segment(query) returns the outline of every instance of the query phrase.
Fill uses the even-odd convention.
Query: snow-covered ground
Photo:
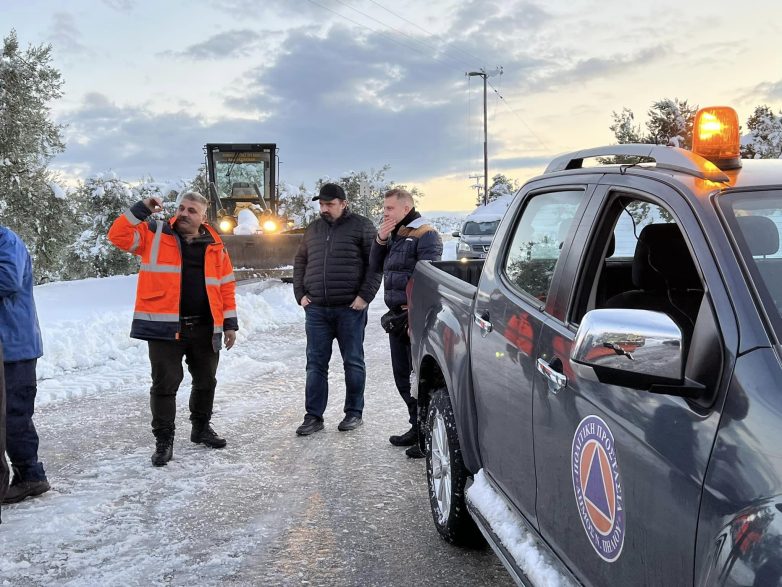
[[[38,363],[39,389],[35,419],[41,438],[40,453],[53,489],[39,498],[4,507],[0,536],[0,585],[48,586],[145,585],[405,585],[413,578],[445,585],[510,585],[508,575],[490,550],[463,551],[440,540],[431,522],[423,461],[404,458],[403,450],[389,445],[387,438],[406,429],[406,411],[393,384],[386,337],[380,328],[382,294],[371,304],[365,346],[367,369],[365,425],[352,433],[339,433],[335,426],[342,416],[343,374],[336,345],[331,367],[331,394],[324,431],[303,439],[293,434],[302,417],[305,357],[304,314],[294,301],[291,286],[272,279],[239,287],[237,296],[240,327],[235,348],[221,353],[213,424],[230,442],[222,451],[190,443],[187,418],[188,374],[179,392],[174,460],[163,468],[153,468],[148,460],[153,449],[148,402],[150,380],[146,344],[128,338],[136,281],[133,276],[50,284],[36,288],[35,294],[44,338],[45,356]],[[445,241],[446,256],[454,255],[455,240]]]

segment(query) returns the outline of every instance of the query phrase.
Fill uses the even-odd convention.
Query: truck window
[[[586,311],[597,308],[622,308],[654,310],[666,313],[679,325],[687,342],[693,331],[703,295],[703,286],[683,233],[668,211],[655,203],[626,196],[617,196],[607,207],[590,247],[589,261],[582,270],[579,292],[571,322],[577,325]]]
[[[564,240],[573,222],[584,192],[579,190],[551,192],[532,196],[525,207],[514,230],[503,268],[504,274],[513,287],[545,303]]]
[[[782,249],[780,245],[782,232],[782,189],[750,192],[730,192],[719,197],[718,201],[723,211],[727,226],[739,248],[739,252],[743,259],[758,294],[765,313],[769,318],[778,340],[782,339]]]
[[[635,252],[638,236],[646,225],[657,223],[668,223],[673,221],[672,217],[665,209],[654,203],[637,200],[633,200],[624,207],[624,211],[617,220],[613,234],[613,252],[609,251],[608,259],[632,259]]]

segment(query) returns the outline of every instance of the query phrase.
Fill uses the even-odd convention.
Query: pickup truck
[[[519,546],[520,537],[529,536],[560,581],[605,586],[652,585],[782,585],[782,249],[782,160],[740,161],[736,112],[713,109],[696,115],[697,151],[650,145],[615,145],[562,155],[520,189],[500,224],[486,260],[419,262],[408,285],[409,325],[421,426],[419,441],[425,455],[433,522],[443,539],[466,545],[485,537],[518,583],[543,582],[539,566]],[[697,125],[710,115],[723,126],[724,145]]]

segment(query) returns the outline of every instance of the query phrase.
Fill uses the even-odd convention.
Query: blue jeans
[[[4,369],[6,392],[6,451],[14,471],[14,478],[18,481],[37,481],[46,479],[43,466],[38,459],[39,438],[32,420],[37,389],[36,378],[36,359],[4,363]]]
[[[353,310],[348,307],[330,307],[320,306],[310,303],[305,308],[305,330],[307,338],[307,355],[305,401],[306,413],[322,420],[328,398],[328,372],[334,338],[338,343],[342,357],[345,374],[346,392],[344,411],[346,415],[361,416],[364,404],[364,392],[366,376],[363,345],[365,329],[367,322],[367,309],[359,311]]]

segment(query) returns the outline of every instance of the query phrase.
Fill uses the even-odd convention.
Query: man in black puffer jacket
[[[406,190],[395,188],[385,194],[384,205],[384,217],[371,251],[370,270],[383,270],[385,295],[384,300],[390,311],[383,322],[389,335],[392,369],[397,388],[408,409],[411,428],[403,434],[391,436],[388,441],[397,446],[409,446],[406,453],[409,457],[420,458],[424,456],[418,445],[418,424],[417,403],[411,394],[410,376],[412,371],[411,346],[407,331],[406,311],[407,307],[406,286],[419,260],[440,260],[443,248],[440,236],[433,226],[429,225],[415,209],[412,195]]]
[[[363,345],[367,316],[367,307],[379,289],[381,274],[369,271],[369,255],[376,232],[370,220],[349,210],[344,189],[337,184],[327,183],[322,186],[318,196],[312,199],[320,201],[321,216],[308,226],[294,261],[293,287],[296,300],[305,310],[305,328],[307,339],[307,355],[304,422],[295,430],[298,435],[308,435],[323,429],[323,417],[328,397],[328,371],[333,341],[337,339],[343,360],[346,381],[345,416],[338,426],[339,431],[353,430],[361,425],[364,402],[364,390],[366,377]]]

